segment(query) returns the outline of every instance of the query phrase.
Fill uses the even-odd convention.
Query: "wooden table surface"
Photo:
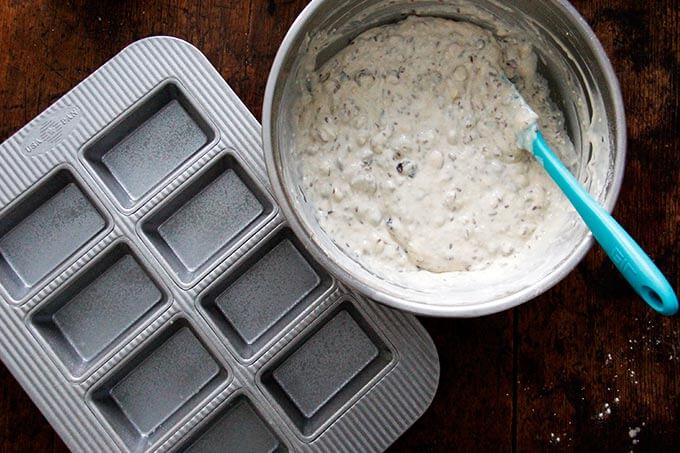
[[[438,347],[442,369],[438,394],[427,413],[395,443],[391,451],[541,451],[545,450],[680,451],[680,319],[665,319],[649,311],[622,279],[600,249],[594,248],[572,274],[546,294],[516,309],[483,318],[467,320],[421,319]],[[259,118],[267,74],[279,44],[290,24],[306,4],[306,0],[173,0],[124,1],[0,0],[0,140],[4,140],[132,41],[151,35],[173,35],[187,40],[203,51],[249,108]],[[670,278],[674,288],[680,288],[680,5],[675,0],[581,0],[574,2],[600,38],[621,81],[628,118],[629,146],[624,183],[615,214]],[[65,451],[65,446],[3,365],[0,370],[0,451]],[[628,431],[638,428],[640,432],[633,438]]]

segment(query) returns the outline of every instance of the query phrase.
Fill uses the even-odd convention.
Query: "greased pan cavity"
[[[160,36],[133,43],[0,146],[0,357],[73,451],[213,451],[216,446],[236,451],[382,451],[423,413],[434,397],[439,375],[438,355],[427,333],[413,316],[386,308],[349,292],[314,261],[288,227],[271,194],[264,169],[259,124],[199,51],[182,40]]]

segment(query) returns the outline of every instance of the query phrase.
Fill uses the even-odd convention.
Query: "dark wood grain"
[[[677,451],[680,444],[680,320],[654,316],[635,296],[599,249],[593,249],[573,273],[545,295],[515,310],[475,320],[422,319],[439,348],[442,370],[439,390],[430,410],[393,446],[392,451],[541,451],[545,450],[610,451]],[[290,24],[307,2],[303,0],[123,1],[0,0],[0,139],[5,139],[128,44],[149,35],[167,34],[186,39],[202,50],[258,118],[266,80],[276,49]],[[574,2],[603,42],[622,84],[628,117],[629,143],[625,182],[615,214],[663,268],[676,288],[680,287],[680,8],[677,1],[581,0]],[[4,367],[0,369],[0,451],[65,451],[64,445]],[[629,437],[629,428],[641,428],[636,438]]]
[[[611,451],[677,451],[680,445],[680,340],[678,319],[665,319],[652,313],[636,297],[601,250],[595,248],[571,275],[549,293],[518,309],[517,450],[536,451],[548,445],[582,451],[596,449]],[[629,134],[628,158],[623,188],[614,213],[621,222],[643,245],[669,277],[675,289],[680,286],[680,143],[678,110],[680,49],[678,45],[680,35],[678,3],[669,1],[642,2],[630,1],[580,1],[575,3],[603,42],[622,84]],[[641,427],[640,433],[633,439],[628,435],[630,428]]]

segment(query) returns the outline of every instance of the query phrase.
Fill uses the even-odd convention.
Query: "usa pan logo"
[[[70,105],[66,105],[49,112],[46,116],[30,129],[22,145],[22,151],[26,154],[32,156],[43,154],[50,151],[67,138],[79,123],[81,115],[80,109],[76,106]]]

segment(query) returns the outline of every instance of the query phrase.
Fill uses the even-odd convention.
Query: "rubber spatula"
[[[661,314],[669,316],[676,314],[678,310],[678,299],[669,282],[658,268],[630,235],[623,228],[585,189],[560,160],[551,149],[538,129],[535,121],[529,127],[521,130],[518,134],[518,143],[521,148],[530,152],[539,162],[566,196],[589,228],[595,238],[625,278],[648,305]],[[512,82],[505,78],[515,91],[513,98],[518,104],[518,108],[527,109],[533,113],[534,117],[538,118],[520,94]]]

